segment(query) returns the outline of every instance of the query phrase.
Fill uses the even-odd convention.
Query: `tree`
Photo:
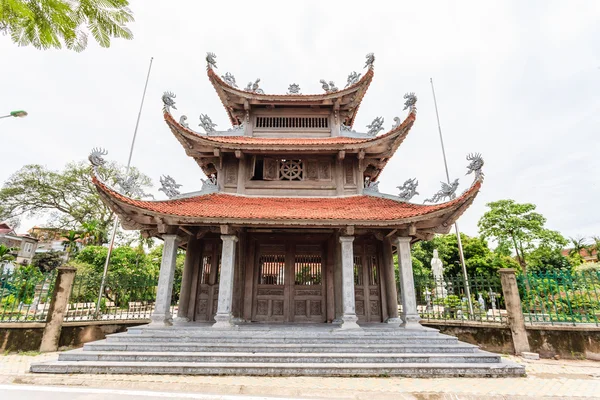
[[[571,259],[574,263],[579,264],[584,263],[583,258],[581,254],[584,250],[589,251],[585,242],[585,238],[580,236],[576,238],[570,237],[569,240],[572,246],[571,250],[570,248],[568,253]]]
[[[513,200],[500,200],[486,204],[490,209],[481,218],[478,223],[479,230],[483,238],[496,240],[501,248],[510,248],[515,254],[524,274],[527,274],[527,266],[526,255],[538,245],[543,245],[551,247],[563,247],[567,242],[558,232],[550,230],[544,227],[546,220],[541,214],[535,212],[536,206],[528,203],[522,204],[517,203]]]
[[[63,239],[62,243],[67,254],[66,261],[68,262],[72,253],[78,251],[78,243],[81,239],[81,235],[76,231],[70,230],[67,234]]]
[[[128,8],[129,0],[1,0],[0,5],[0,32],[11,36],[12,41],[20,46],[26,46],[31,45],[38,49],[60,48],[64,45],[68,49],[80,52],[87,47],[89,33],[103,47],[109,47],[111,38],[133,39],[133,35],[126,25],[134,20],[133,15]]]
[[[47,251],[49,252],[37,253],[35,254],[32,260],[32,265],[38,268],[42,272],[49,272],[63,265],[64,261],[63,255],[61,252],[53,251]]]
[[[11,176],[0,191],[0,219],[23,216],[51,216],[49,226],[57,228],[75,230],[93,230],[94,243],[99,244],[105,242],[113,220],[113,213],[102,201],[90,178],[92,172],[89,164],[82,162],[67,164],[63,171],[57,171],[49,170],[40,165],[26,165]],[[123,169],[114,163],[109,163],[98,171],[104,181],[114,186],[123,174]],[[151,179],[133,167],[130,172],[135,184],[143,188],[151,187]]]

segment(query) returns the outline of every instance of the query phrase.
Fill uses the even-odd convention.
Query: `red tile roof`
[[[116,202],[143,210],[164,215],[210,219],[215,218],[249,220],[302,220],[325,221],[339,220],[364,221],[395,221],[422,216],[444,210],[451,212],[473,199],[481,185],[479,181],[461,196],[447,203],[428,205],[413,204],[369,195],[360,195],[344,197],[322,197],[318,198],[296,197],[257,197],[220,193],[216,193],[187,198],[162,201],[153,201],[137,200],[126,197],[110,189],[94,177],[93,181],[101,192]]]

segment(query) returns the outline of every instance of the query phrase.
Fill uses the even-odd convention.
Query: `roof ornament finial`
[[[348,75],[347,79],[347,83],[345,87],[346,88],[351,86],[355,84],[359,81],[362,74],[355,72],[357,71],[353,71]]]
[[[289,85],[287,94],[300,94],[301,92],[300,86],[298,84],[294,83],[293,83]]]
[[[216,61],[217,56],[213,53],[211,52],[207,52],[206,57],[207,66],[207,70],[215,68],[217,68]]]
[[[155,197],[151,194],[145,193],[142,188],[136,176],[130,173],[128,176],[124,177],[123,175],[119,174],[115,179],[121,190],[119,190],[120,193],[131,198],[140,199],[146,197],[153,199]]]
[[[176,96],[173,92],[167,91],[165,91],[162,96],[162,100],[164,105],[163,108],[163,112],[170,113],[170,108],[176,109],[175,104],[174,98],[176,98]]]
[[[459,185],[459,181],[460,180],[456,179],[450,184],[441,181],[441,188],[432,198],[424,200],[424,203],[430,202],[432,203],[436,203],[447,198],[450,200],[456,199],[456,191]]]
[[[416,107],[417,97],[414,92],[409,92],[411,93],[406,93],[404,96],[405,101],[403,110],[410,109],[410,111],[416,110]]]
[[[351,126],[346,125],[343,123],[341,123],[340,129],[343,133],[344,132],[356,133],[356,131],[351,128]]]
[[[218,125],[214,123],[213,123],[210,117],[206,114],[200,114],[199,118],[200,122],[199,126],[200,126],[204,129],[207,134],[212,133],[213,133],[217,130],[213,129]]]
[[[99,147],[97,148],[93,148],[90,153],[88,157],[88,159],[92,165],[93,168],[95,173],[97,173],[97,169],[105,165],[107,161],[102,157],[108,154],[107,150]]]
[[[336,84],[332,81],[327,82],[323,79],[321,79],[320,82],[322,85],[323,90],[327,93],[331,93],[336,92],[339,90],[335,85]]]
[[[179,120],[179,124],[182,126],[186,128],[189,128],[189,126],[187,122],[187,117],[186,115],[182,115]]]
[[[483,181],[484,175],[482,169],[484,165],[484,161],[480,153],[469,153],[466,158],[471,163],[467,167],[468,171],[465,175],[471,174],[473,171],[476,181]]]
[[[177,184],[175,180],[169,175],[164,175],[160,177],[160,181],[161,187],[157,190],[164,192],[169,199],[179,196],[181,194],[178,189],[183,185]]]
[[[402,121],[401,120],[399,117],[394,117],[393,119],[394,121],[394,125],[393,123],[392,130],[393,130],[397,129],[400,125]]]
[[[248,84],[244,90],[246,91],[255,93],[260,94],[264,94],[264,91],[261,89],[259,87],[260,78],[257,78],[255,82],[249,82]]]
[[[372,181],[370,177],[366,177],[365,179],[363,193],[379,193],[379,181]]]
[[[384,117],[377,117],[366,127],[369,128],[369,129],[367,133],[369,136],[376,136],[380,131],[384,129],[383,125],[384,121]]]
[[[201,193],[206,194],[211,193],[218,192],[218,186],[217,179],[215,175],[216,174],[211,174],[206,180],[201,178],[202,184]]]
[[[236,81],[234,75],[229,72],[226,72],[224,76],[223,74],[221,77],[225,83],[226,83],[230,86],[237,88],[238,87],[236,83]]]
[[[402,186],[397,187],[400,191],[398,197],[402,200],[407,202],[411,200],[414,196],[420,194],[416,190],[419,184],[415,177],[414,179],[409,179],[404,182]]]
[[[366,55],[366,59],[365,68],[373,69],[374,67],[375,58],[374,53],[369,53]]]

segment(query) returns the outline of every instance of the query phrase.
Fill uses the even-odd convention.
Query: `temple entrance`
[[[193,313],[195,321],[212,321],[217,310],[219,287],[220,252],[221,250],[219,240],[207,240],[204,245],[200,258],[196,263],[200,263],[196,269],[197,273],[194,277],[193,284],[197,285],[192,291],[196,293]]]
[[[252,315],[252,320],[268,322],[326,322],[325,294],[325,287],[324,283],[325,275],[324,244],[309,244],[297,243],[292,240],[283,240],[277,243],[257,243],[256,259],[255,290]]]
[[[354,272],[355,294],[355,309],[359,322],[382,322],[382,308],[381,287],[379,261],[376,244],[360,243],[354,246]]]

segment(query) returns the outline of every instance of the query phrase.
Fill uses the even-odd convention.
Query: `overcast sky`
[[[376,116],[383,116],[388,129],[397,115],[404,118],[402,94],[413,90],[419,98],[417,120],[410,134],[380,177],[380,191],[391,193],[408,178],[415,177],[420,181],[418,203],[436,191],[445,176],[429,79],[434,80],[451,177],[461,177],[461,191],[467,188],[473,178],[464,176],[467,152],[481,152],[485,159],[485,181],[479,197],[459,221],[463,232],[473,235],[487,202],[508,198],[535,204],[548,221],[547,226],[569,236],[600,235],[599,137],[600,129],[600,1],[593,1],[354,2],[348,1],[257,2],[135,1],[131,5],[136,21],[131,27],[135,37],[132,41],[114,40],[109,49],[102,49],[93,41],[83,53],[17,47],[6,37],[0,36],[0,115],[19,108],[31,113],[26,119],[0,119],[0,183],[25,164],[38,163],[57,170],[70,161],[85,159],[93,146],[108,148],[110,159],[126,163],[150,56],[155,57],[132,163],[155,180],[154,194],[163,199],[156,186],[160,174],[170,174],[188,191],[199,190],[203,173],[168,130],[161,113],[163,90],[176,92],[178,112],[186,114],[191,126],[197,125],[200,112],[209,114],[222,130],[230,127],[225,111],[206,75],[204,56],[208,50],[217,53],[218,73],[233,72],[240,87],[259,77],[266,93],[284,93],[291,82],[299,83],[304,93],[321,93],[319,79],[332,80],[342,88],[350,71],[362,72],[366,53],[375,52],[375,76],[358,114],[354,128],[360,131]],[[25,219],[19,231],[24,231],[41,220]]]

